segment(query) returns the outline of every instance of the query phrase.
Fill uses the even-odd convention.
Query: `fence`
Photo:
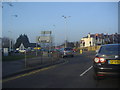
[[[93,46],[89,47],[82,47],[78,48],[78,50],[82,49],[84,51],[95,51],[99,49],[101,47],[99,46]]]
[[[42,51],[38,51],[36,52],[26,52],[25,55],[25,67],[31,67],[39,65],[52,64],[57,61],[59,60],[59,53],[57,52],[48,52]]]
[[[22,64],[23,63],[25,67],[31,67],[35,66],[48,64],[52,64],[57,61],[58,61],[60,57],[59,52],[55,51],[54,52],[40,51],[25,51],[27,52],[12,53],[7,56],[2,55],[4,56],[2,56],[2,61],[15,61],[19,60],[17,61],[22,60]]]

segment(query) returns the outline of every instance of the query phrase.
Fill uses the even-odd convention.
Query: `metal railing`
[[[36,57],[36,52],[26,52],[25,55],[25,67],[31,67],[39,65],[52,64],[57,61],[59,60],[60,56],[59,57],[59,52],[49,52],[43,51],[39,51],[38,50],[37,55]]]

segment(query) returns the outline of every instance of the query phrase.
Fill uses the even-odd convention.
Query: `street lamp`
[[[18,17],[18,15],[17,15],[13,15],[11,16]]]
[[[65,15],[61,16],[65,19],[66,26],[66,30],[65,43],[65,47],[69,46],[67,44],[68,41],[67,38],[67,18],[72,17],[70,16],[63,16]]]
[[[53,41],[52,46],[53,44],[56,48],[56,38],[55,31],[56,25],[53,25],[54,28],[53,29],[54,36],[53,37]]]

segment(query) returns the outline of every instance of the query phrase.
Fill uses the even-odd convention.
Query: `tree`
[[[21,34],[17,39],[16,41],[15,48],[18,48],[21,44],[22,43],[25,45],[30,43],[28,38],[27,35],[24,34],[24,35]]]
[[[9,48],[10,44],[10,39],[7,37],[3,37],[2,40],[2,47],[5,48]]]
[[[2,47],[4,48],[12,48],[13,50],[14,44],[14,40],[7,37],[3,37],[2,40]],[[11,43],[11,47],[10,46]]]
[[[68,42],[68,47],[74,48],[75,47],[74,42]]]

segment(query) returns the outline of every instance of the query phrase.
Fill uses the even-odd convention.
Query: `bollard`
[[[80,49],[80,54],[82,54],[82,49]]]

